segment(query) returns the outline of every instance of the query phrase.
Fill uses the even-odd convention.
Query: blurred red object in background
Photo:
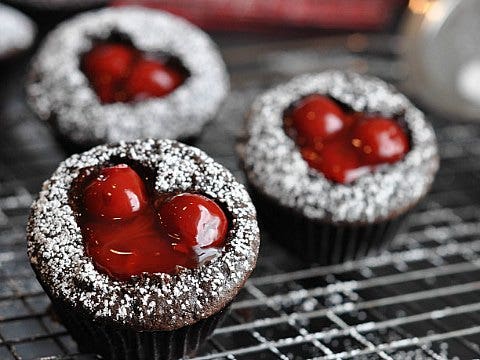
[[[286,30],[307,29],[378,30],[388,27],[406,4],[406,0],[112,0],[111,6],[137,5],[164,10],[185,18],[203,28],[213,30],[264,31],[279,29]]]

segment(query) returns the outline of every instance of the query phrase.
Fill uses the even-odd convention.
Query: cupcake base
[[[386,220],[370,224],[333,224],[321,221],[309,219],[292,209],[283,206],[250,186],[249,191],[256,207],[260,223],[264,226],[274,240],[295,253],[305,261],[323,266],[337,264],[377,254],[384,250],[392,241],[406,218],[406,212]]]
[[[78,345],[80,352],[100,354],[104,359],[127,360],[145,359],[164,360],[176,360],[192,354],[210,337],[216,327],[224,318],[228,312],[228,306],[217,313],[192,325],[170,331],[137,331],[114,326],[90,319],[62,302],[53,300],[53,309]]]

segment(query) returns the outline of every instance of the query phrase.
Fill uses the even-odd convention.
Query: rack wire
[[[480,125],[448,122],[432,117],[437,131],[442,160],[441,169],[431,193],[410,216],[406,227],[390,250],[379,256],[327,267],[307,266],[283,250],[265,232],[258,267],[231,307],[230,315],[193,359],[274,359],[291,360],[310,359],[480,359],[480,176]],[[34,276],[25,253],[25,225],[31,203],[41,184],[66,155],[45,125],[36,120],[25,105],[19,84],[27,58],[24,63],[16,64],[6,79],[9,83],[0,91],[5,99],[1,112],[0,154],[0,359],[28,359],[45,357],[71,359],[91,359],[95,355],[79,354],[75,343],[50,311],[50,303]],[[285,44],[255,52],[255,63],[245,66],[250,50],[227,49],[224,54],[232,72],[233,91],[219,116],[205,131],[197,145],[233,171],[238,178],[243,179],[233,149],[234,141],[242,126],[243,115],[254,96],[265,87],[292,75],[278,64],[295,63],[297,72],[325,68],[330,62],[318,62],[318,54],[322,52],[322,59],[328,58],[327,54],[313,41],[287,53]],[[349,54],[346,61],[354,67],[366,57],[352,58]],[[381,59],[383,77],[390,77],[384,71],[390,60]],[[376,73],[378,60],[365,70]]]

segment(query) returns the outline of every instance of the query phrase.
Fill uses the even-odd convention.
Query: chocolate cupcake
[[[55,310],[83,351],[95,352],[106,358],[178,359],[195,350],[201,341],[208,337],[254,268],[258,254],[259,236],[254,207],[243,185],[239,184],[227,170],[198,149],[170,140],[144,140],[97,147],[66,159],[45,183],[37,201],[33,204],[27,231],[29,258],[39,281],[51,299]]]
[[[434,131],[421,112],[404,96],[381,80],[356,74],[332,71],[300,76],[263,94],[256,99],[248,116],[246,137],[239,148],[244,167],[259,214],[276,239],[309,261],[325,265],[337,263],[376,253],[391,241],[405,216],[429,190],[439,166],[438,151]]]
[[[36,27],[32,20],[19,11],[9,6],[0,4],[0,60],[10,59],[16,55],[24,52],[31,47],[35,39],[36,31]]]
[[[228,78],[223,61],[215,45],[204,32],[183,20],[167,13],[134,7],[104,9],[83,14],[63,23],[49,34],[34,60],[27,86],[28,99],[35,112],[43,119],[52,122],[60,135],[76,144],[85,145],[152,137],[157,138],[188,139],[199,135],[205,123],[215,115],[228,90]]]

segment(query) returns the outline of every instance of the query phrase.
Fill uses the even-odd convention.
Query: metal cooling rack
[[[405,231],[399,235],[392,250],[378,257],[327,267],[307,267],[275,244],[265,231],[258,268],[239,295],[228,318],[200,350],[194,359],[284,359],[471,359],[480,358],[480,139],[480,125],[451,123],[432,117],[437,130],[442,157],[442,166],[432,192],[410,217]],[[79,354],[75,343],[50,312],[49,301],[32,273],[25,254],[25,224],[30,205],[42,182],[67,155],[53,138],[48,128],[35,119],[26,107],[21,89],[22,78],[28,58],[5,69],[2,79],[0,95],[3,100],[0,118],[0,359],[27,359],[45,357],[72,359],[91,359],[93,355]],[[346,52],[344,47],[356,39],[349,38],[328,38],[320,45],[318,40],[278,44],[259,47],[225,48],[224,54],[232,74],[233,92],[219,116],[205,131],[197,145],[227,166],[242,180],[233,149],[234,140],[242,126],[244,112],[253,98],[261,89],[294,74],[335,65],[380,74],[389,79],[399,78],[390,55],[377,50],[375,55]]]

